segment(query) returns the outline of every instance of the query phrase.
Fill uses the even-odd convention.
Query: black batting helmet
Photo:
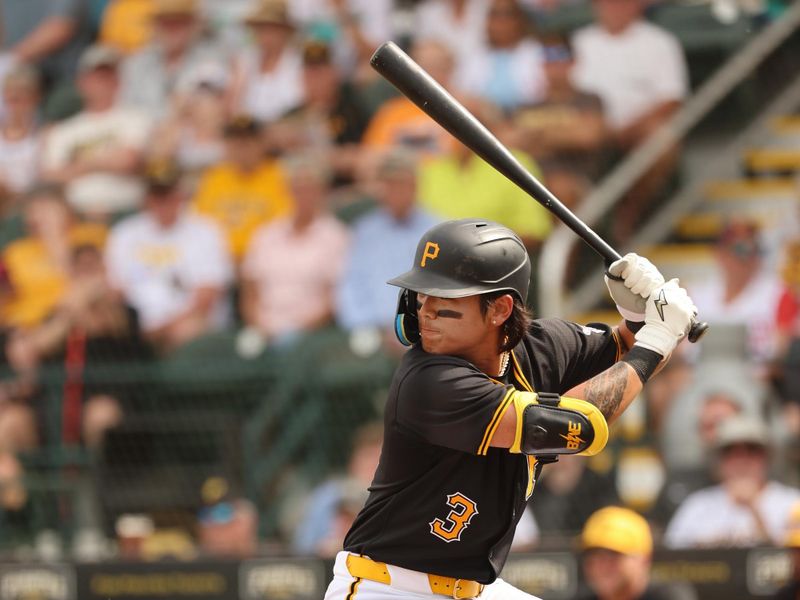
[[[524,303],[527,298],[531,268],[529,256],[520,238],[510,229],[497,223],[478,219],[462,219],[441,223],[428,230],[422,237],[418,245],[412,269],[405,273],[388,281],[389,284],[403,288],[398,305],[396,331],[401,342],[408,344],[418,341],[418,330],[416,320],[416,293],[445,298],[456,298],[501,291],[506,291],[515,295]]]

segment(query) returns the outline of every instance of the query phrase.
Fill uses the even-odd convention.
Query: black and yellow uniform
[[[539,471],[536,458],[491,446],[492,437],[505,411],[513,409],[516,392],[552,392],[561,394],[612,366],[620,357],[620,343],[615,333],[605,325],[583,326],[556,319],[536,319],[524,339],[514,348],[506,373],[498,379],[491,378],[467,361],[453,356],[429,354],[417,343],[405,355],[393,379],[385,412],[384,443],[380,462],[365,505],[345,539],[344,550],[403,568],[489,584],[495,580],[505,563],[514,534]]]

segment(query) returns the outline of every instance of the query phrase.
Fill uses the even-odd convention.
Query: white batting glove
[[[646,304],[645,324],[635,335],[635,345],[654,351],[665,357],[670,355],[680,341],[687,333],[694,318],[697,314],[697,309],[685,289],[679,287],[678,279],[673,279],[654,290]]]
[[[655,289],[664,284],[664,277],[648,259],[633,253],[629,253],[611,264],[605,277],[605,281],[612,299],[615,303],[619,312],[624,319],[634,322],[640,322],[645,321],[646,305],[647,300]],[[610,278],[609,274],[615,277],[621,278],[621,280]]]

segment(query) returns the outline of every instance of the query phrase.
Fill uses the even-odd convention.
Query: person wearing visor
[[[558,318],[533,320],[525,307],[531,269],[529,256],[520,238],[505,226],[475,218],[442,222],[425,232],[418,244],[412,269],[388,282],[400,288],[396,328],[399,339],[410,346],[393,377],[385,410],[384,439],[380,461],[365,505],[345,538],[343,551],[338,554],[326,599],[435,597],[524,599],[533,597],[498,579],[507,557],[516,528],[543,465],[563,454],[593,455],[601,451],[608,438],[607,423],[617,419],[686,334],[696,308],[675,279],[668,283],[648,260],[631,253],[609,266],[608,287],[625,320],[614,328],[603,325],[582,326]]]

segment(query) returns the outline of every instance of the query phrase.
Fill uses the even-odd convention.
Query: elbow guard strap
[[[514,392],[513,406],[517,414],[517,424],[514,442],[509,450],[513,453],[523,453],[529,455],[549,455],[576,454],[590,456],[599,453],[606,445],[608,438],[608,428],[606,420],[596,406],[583,400],[546,393]]]

